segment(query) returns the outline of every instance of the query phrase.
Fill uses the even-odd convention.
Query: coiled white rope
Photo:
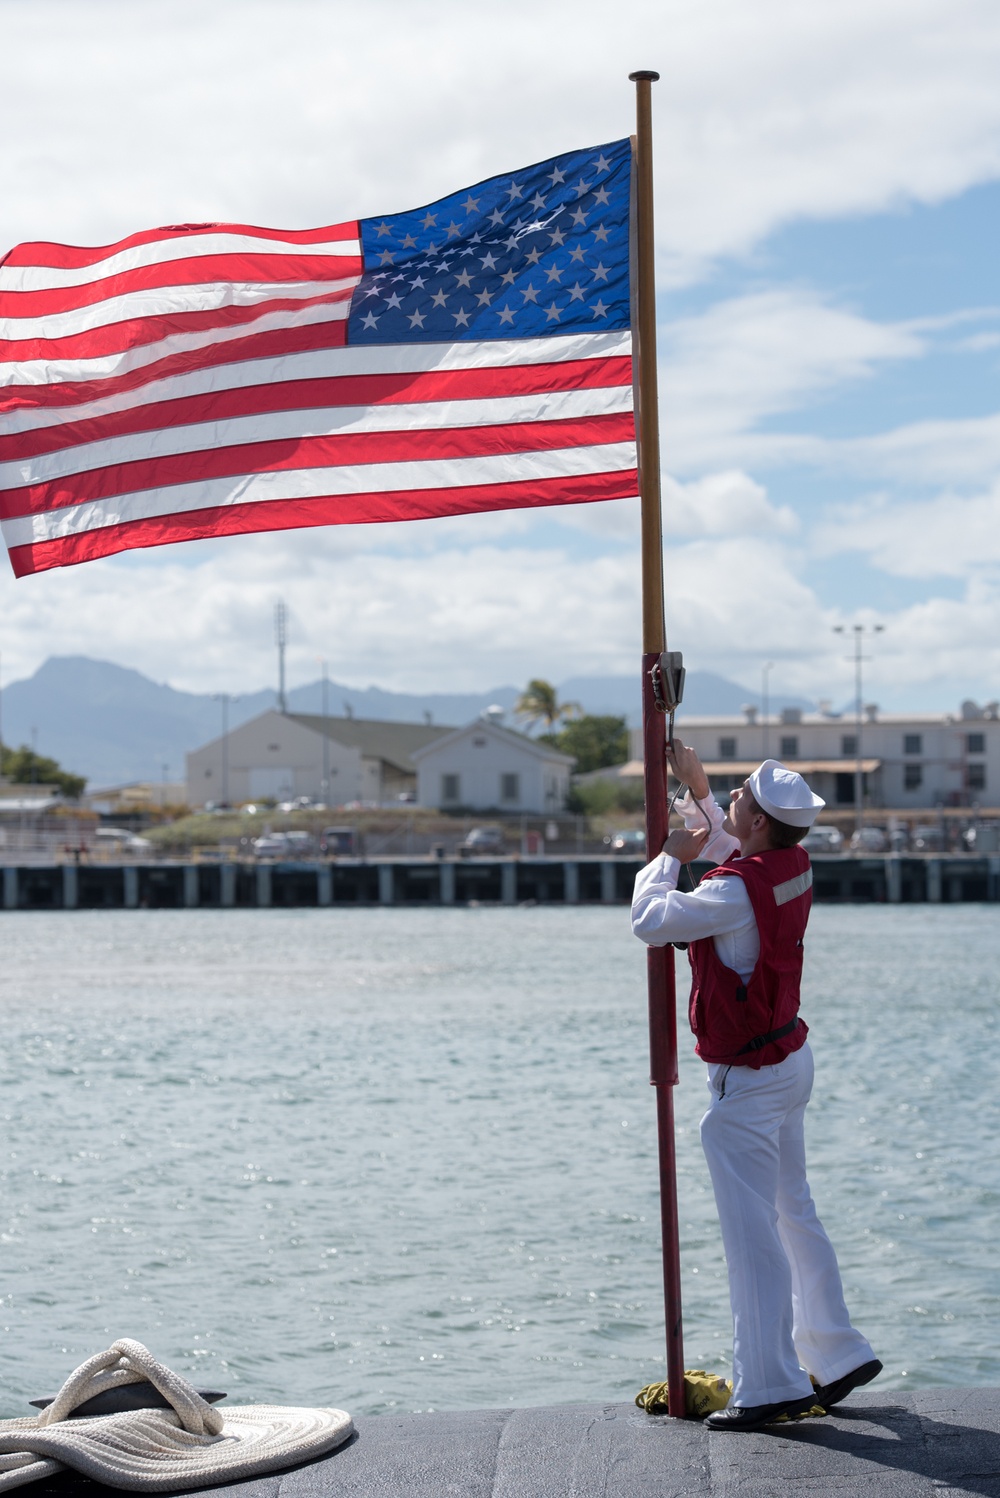
[[[0,1421],[0,1490],[20,1486],[69,1467],[97,1481],[133,1491],[164,1492],[245,1478],[305,1461],[341,1445],[353,1431],[351,1416],[338,1409],[256,1405],[217,1409],[202,1398],[188,1381],[159,1363],[140,1342],[120,1338],[108,1350],[89,1359],[70,1375],[54,1400],[39,1416]],[[144,1409],[70,1419],[71,1412],[98,1394],[146,1379],[170,1403],[171,1409]]]

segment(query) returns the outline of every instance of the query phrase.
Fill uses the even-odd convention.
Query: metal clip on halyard
[[[650,670],[650,674],[656,710],[669,714],[668,742],[672,748],[675,711],[682,701],[686,673],[683,663],[682,651],[668,651],[661,654]]]

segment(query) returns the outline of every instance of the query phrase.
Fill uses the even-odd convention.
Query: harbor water
[[[340,1405],[356,1413],[621,1400],[664,1373],[653,1091],[648,1087],[644,954],[621,907],[13,912],[2,916],[0,1415],[27,1413],[26,1398],[52,1392],[74,1366],[121,1334],[145,1341],[159,1358],[236,1400]],[[804,1004],[818,1069],[807,1134],[814,1196],[838,1252],[853,1316],[885,1363],[884,1388],[1000,1383],[998,1232],[997,974],[1000,969],[1000,919],[989,905],[930,907],[818,906],[810,924]],[[724,1265],[698,1132],[706,1081],[681,1018],[678,1159],[687,1365],[727,1370],[731,1333]],[[678,953],[679,987],[686,994],[686,958]]]

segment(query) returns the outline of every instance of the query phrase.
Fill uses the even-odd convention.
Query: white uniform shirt
[[[723,965],[737,972],[745,983],[749,979],[759,957],[760,941],[752,906],[743,880],[737,876],[712,878],[687,894],[676,889],[681,865],[677,859],[662,853],[636,875],[632,906],[632,932],[649,945],[665,945],[673,941],[688,942],[713,936],[717,953]],[[676,805],[689,829],[704,827],[706,815],[713,830],[700,855],[718,864],[739,847],[738,840],[723,830],[724,814],[712,796],[696,802],[689,792]]]

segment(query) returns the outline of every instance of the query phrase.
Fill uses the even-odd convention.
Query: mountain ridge
[[[86,776],[92,788],[144,780],[181,780],[184,773],[184,754],[221,734],[222,703],[218,694],[188,692],[155,681],[134,668],[80,656],[50,656],[32,676],[9,683],[0,696],[0,732],[6,745],[35,744],[39,753],[55,758],[66,770]],[[437,724],[460,726],[494,704],[510,712],[522,689],[507,684],[479,692],[399,693],[375,686],[359,688],[330,680],[326,688],[329,713],[392,721],[421,721],[428,712]],[[559,699],[579,702],[585,712],[625,716],[631,727],[639,722],[639,690],[636,676],[572,676],[558,684]],[[753,692],[715,673],[695,670],[688,674],[684,706],[689,713],[727,715],[760,698]],[[228,722],[232,728],[277,704],[276,690],[262,688],[229,699]],[[288,689],[285,699],[290,712],[322,712],[322,683],[318,680]],[[805,705],[797,699],[775,699],[774,710],[785,704]]]

